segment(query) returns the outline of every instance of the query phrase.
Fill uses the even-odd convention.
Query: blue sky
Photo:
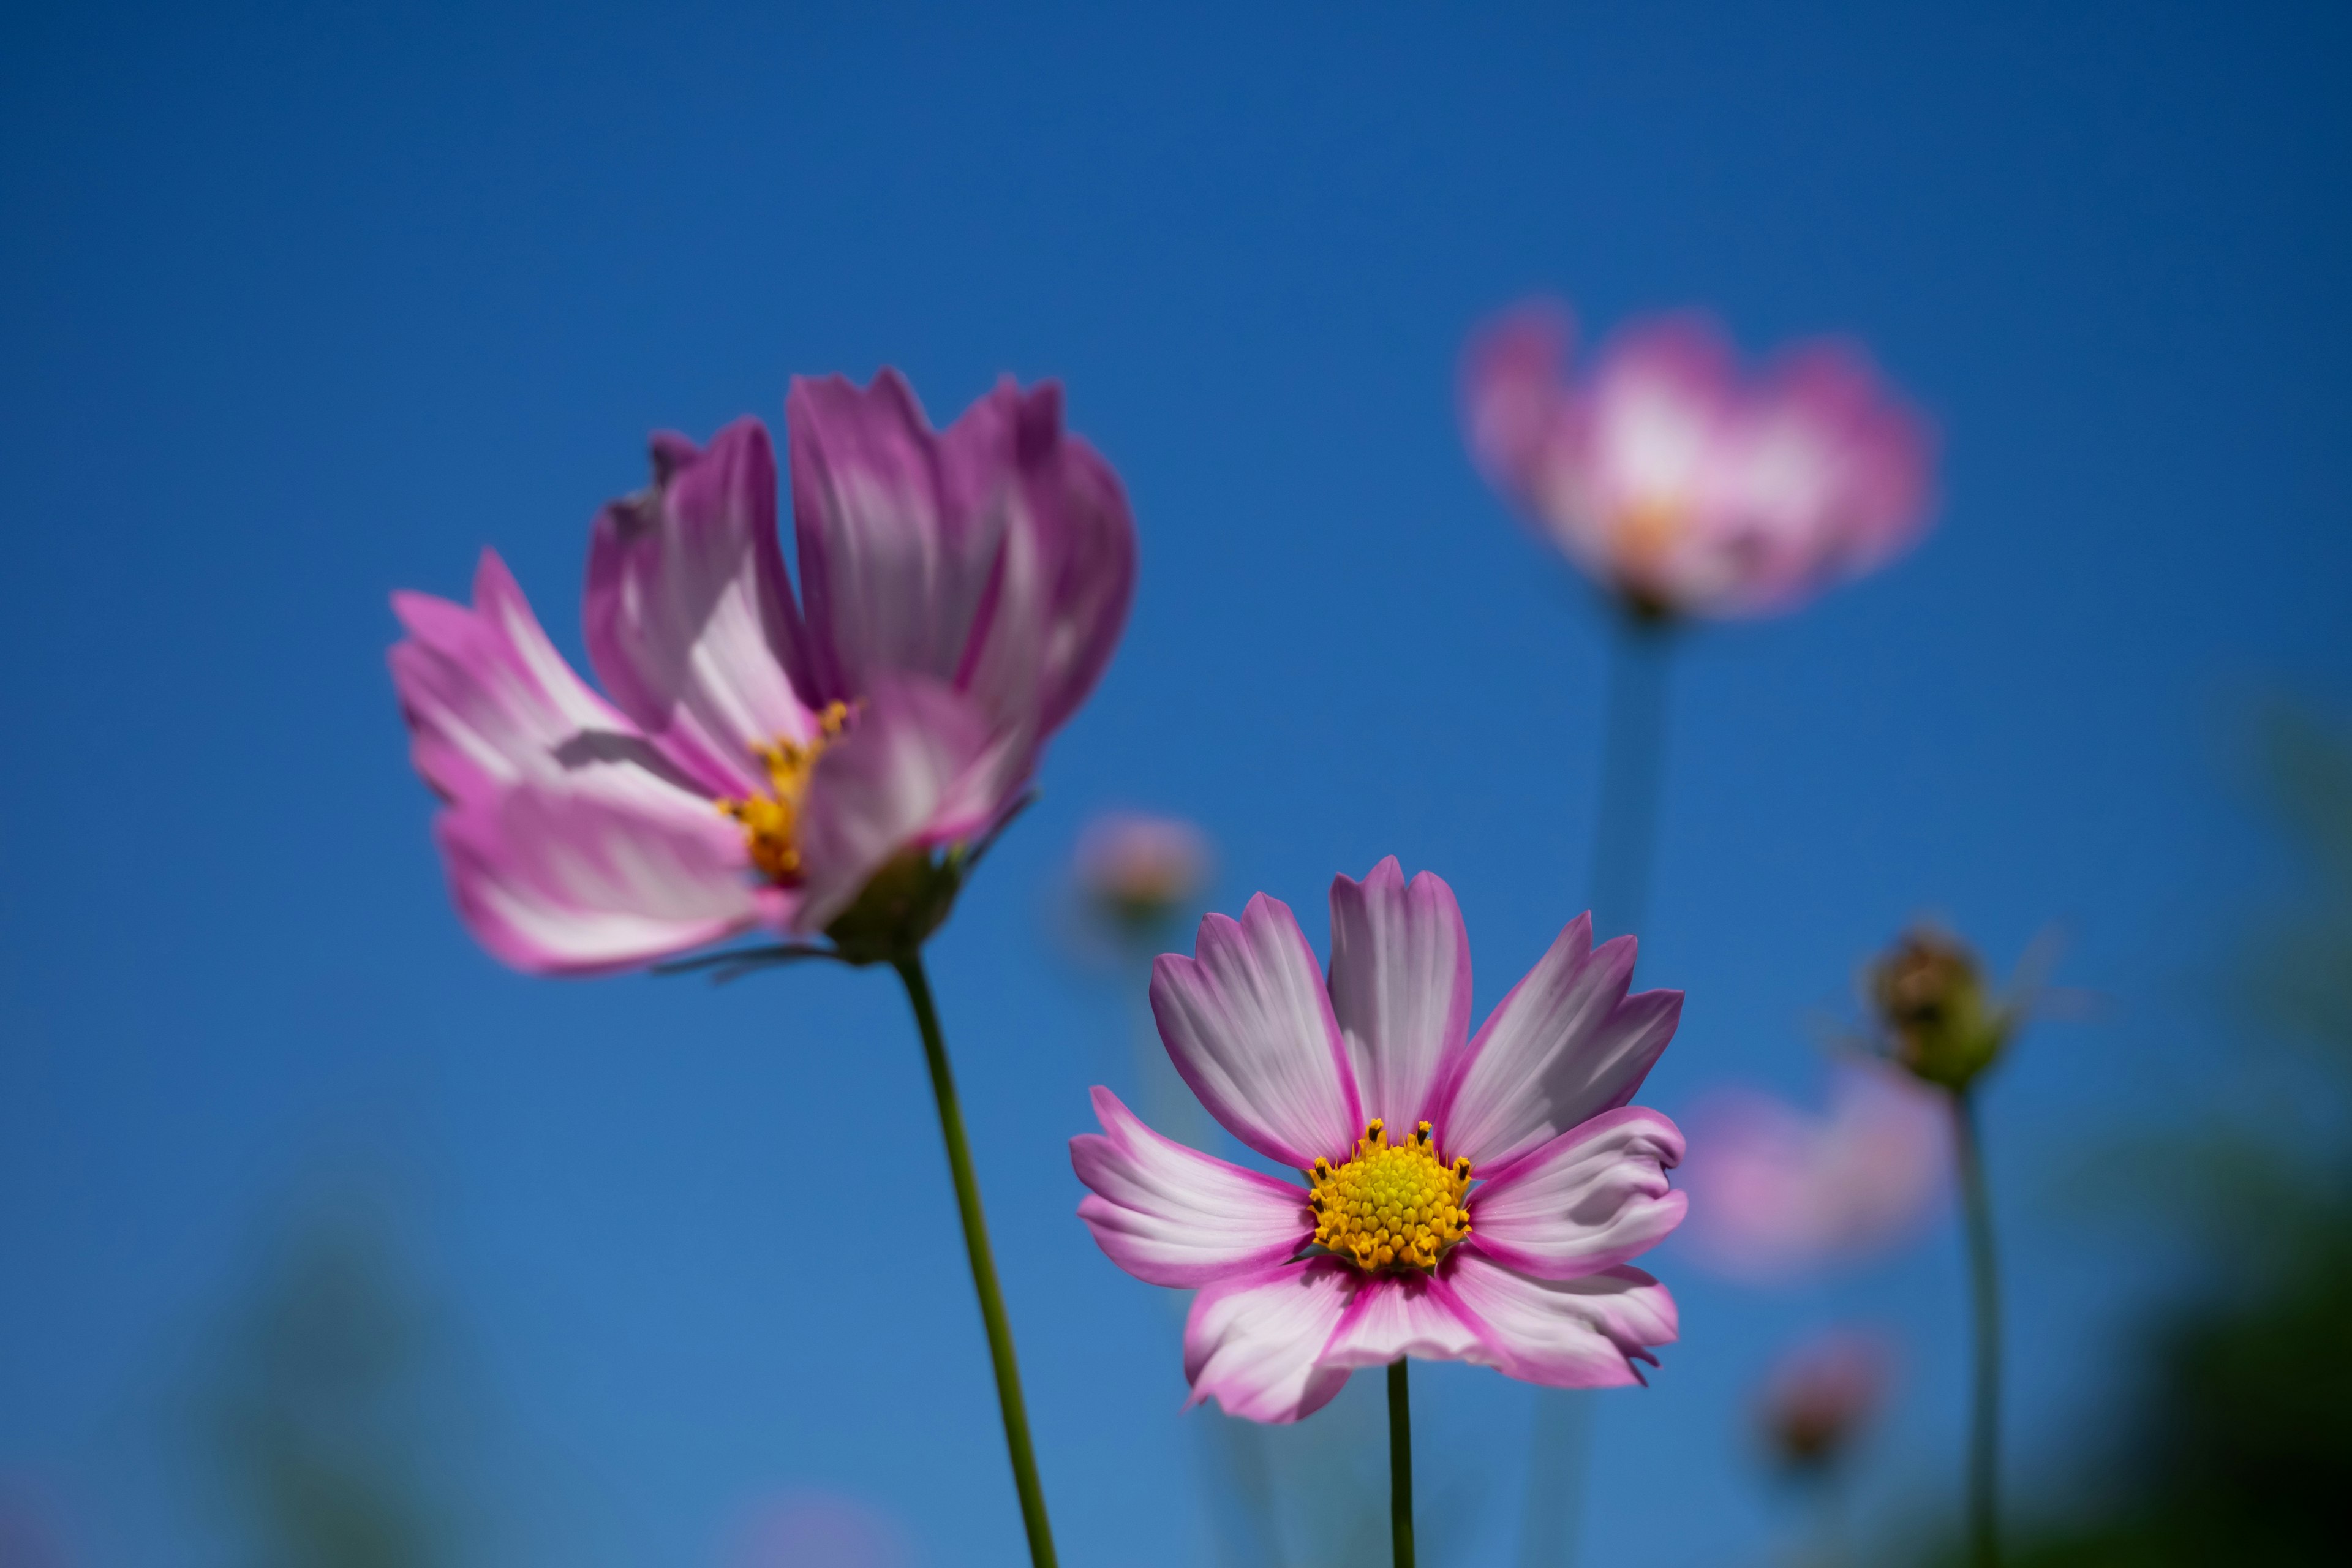
[[[1268,889],[1322,936],[1325,885],[1391,852],[1453,882],[1469,918],[1483,1010],[1583,904],[1604,639],[1591,599],[1511,523],[1464,460],[1452,416],[1453,356],[1474,321],[1534,289],[1568,294],[1591,325],[1702,303],[1751,352],[1820,331],[1858,335],[1945,434],[1942,524],[1912,559],[1789,620],[1701,633],[1681,658],[1644,980],[1687,989],[1685,1025],[1644,1098],[1674,1113],[1725,1078],[1812,1089],[1807,1009],[1842,1006],[1852,964],[1919,910],[1941,910],[2004,963],[2053,919],[2073,936],[2063,977],[2116,999],[2101,1023],[2038,1029],[1993,1087],[1988,1117],[2011,1247],[2020,1479],[2078,1454],[2162,1250],[2122,1242],[2068,1194],[2105,1138],[2192,1111],[2231,1071],[2221,954],[2270,864],[2224,784],[2213,735],[2235,692],[2278,680],[2341,700],[2352,680],[2346,633],[2352,18],[2315,6],[1832,6],[1488,7],[1475,18],[1404,6],[902,9],[887,17],[591,4],[556,8],[57,7],[15,20],[0,86],[0,454],[11,484],[0,847],[0,1480],[43,1496],[88,1563],[216,1563],[227,1548],[185,1457],[184,1393],[278,1222],[315,1187],[357,1178],[394,1192],[420,1278],[467,1348],[478,1471],[511,1563],[709,1563],[743,1507],[790,1486],[842,1491],[893,1517],[925,1563],[1013,1563],[1020,1542],[914,1037],[887,975],[800,972],[745,984],[530,982],[482,957],[450,916],[383,664],[395,586],[461,593],[481,545],[500,550],[569,651],[593,510],[641,480],[645,433],[779,414],[788,375],[900,365],[942,421],[1002,374],[1065,379],[1072,420],[1122,471],[1143,531],[1138,608],[1111,675],[1047,762],[1045,791],[933,949],[1068,1562],[1204,1560],[1165,1305],[1094,1252],[1063,1152],[1094,1079],[1127,1070],[1124,1000],[1076,975],[1048,930],[1062,860],[1087,814],[1118,804],[1195,816],[1223,845],[1222,908]],[[1884,1513],[1947,1506],[1961,1412],[1957,1244],[1948,1230],[1834,1288],[1762,1296],[1711,1282],[1667,1247],[1686,1333],[1651,1389],[1601,1410],[1590,1560],[1759,1561],[1790,1524],[1756,1478],[1739,1423],[1758,1369],[1805,1325],[1872,1312],[1903,1326],[1908,1377],[1865,1495]],[[1441,1370],[1416,1407],[1488,1482],[1464,1561],[1507,1562],[1528,1396],[1492,1374]]]

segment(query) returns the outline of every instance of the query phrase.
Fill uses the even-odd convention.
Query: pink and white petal
[[[1138,541],[1131,510],[1122,484],[1109,464],[1085,441],[1060,430],[1060,388],[1049,383],[1032,391],[1019,436],[1031,511],[1048,543],[1048,593],[1039,671],[1038,721],[1042,734],[1049,735],[1063,725],[1094,689],[1118,644],[1132,604],[1137,576]]]
[[[968,699],[936,682],[916,678],[886,678],[860,708],[847,733],[826,748],[812,770],[796,828],[803,874],[794,931],[820,931],[855,900],[876,872],[902,850],[929,847],[974,836],[1003,812],[1026,773],[1026,759],[993,735]]]
[[[1308,1169],[1318,1157],[1342,1159],[1362,1128],[1357,1086],[1316,959],[1287,905],[1261,894],[1253,897],[1239,923],[1221,914],[1207,915],[1199,928],[1193,957],[1164,954],[1155,963],[1150,994],[1160,1032],[1176,1069],[1213,1115],[1248,1147],[1293,1168]]]
[[[679,436],[656,437],[654,486],[604,508],[594,525],[583,611],[590,660],[623,710],[695,765],[715,793],[745,795],[766,782],[752,755],[753,747],[808,739],[815,724],[793,687],[788,668],[797,637],[776,529],[776,471],[767,432],[758,420],[745,417],[724,429],[700,452]]]
[[[1680,992],[1655,991],[1627,996],[1636,950],[1634,940],[1624,936],[1593,949],[1589,913],[1570,923],[1547,953],[1491,1014],[1468,1047],[1465,1065],[1448,1091],[1437,1140],[1447,1159],[1466,1155],[1475,1165],[1492,1165],[1527,1152],[1601,1113],[1628,1104],[1675,1031],[1682,1002]]]
[[[562,771],[555,753],[584,733],[635,736],[635,727],[587,687],[556,653],[504,564],[493,552],[483,552],[470,608],[420,593],[395,593],[392,605],[408,634],[389,654],[395,686],[413,736],[413,758],[420,773],[447,799],[479,799],[520,778]]]
[[[1475,1318],[1505,1373],[1520,1380],[1555,1387],[1606,1387],[1644,1382],[1634,1362],[1657,1363],[1649,1347],[1674,1342],[1678,1336],[1677,1311],[1670,1292],[1653,1277],[1635,1268],[1619,1267],[1569,1280],[1541,1280],[1503,1267],[1466,1243],[1451,1256],[1444,1276],[1462,1309]]]
[[[1373,868],[1361,883],[1338,876],[1330,889],[1331,931],[1329,988],[1333,1013],[1347,1046],[1366,1116],[1383,1119],[1393,1139],[1401,1142],[1433,1108],[1443,1075],[1466,1048],[1471,997],[1470,952],[1465,929],[1452,889],[1433,874],[1423,870],[1408,885],[1392,856]]]
[[[1417,1273],[1377,1275],[1362,1282],[1318,1361],[1322,1366],[1349,1368],[1386,1364],[1404,1356],[1497,1366],[1502,1358],[1485,1342],[1475,1321],[1464,1315],[1450,1286],[1442,1280]]]
[[[1092,1090],[1093,1105],[1105,1131],[1080,1135],[1070,1142],[1074,1170],[1091,1191],[1077,1211],[1102,1248],[1122,1268],[1149,1283],[1180,1289],[1198,1288],[1234,1274],[1259,1271],[1294,1258],[1312,1236],[1313,1221],[1305,1189],[1187,1148],[1149,1129],[1105,1087]]]
[[[468,803],[444,813],[435,826],[458,910],[469,930],[497,958],[532,973],[588,974],[634,967],[725,938],[759,923],[761,910],[746,875],[740,835],[705,804],[681,810],[682,795],[649,798],[620,769],[602,769],[558,782],[525,781],[488,800]]]
[[[1734,358],[1719,332],[1700,317],[1675,316],[1641,324],[1620,334],[1604,349],[1592,386],[1581,402],[1579,421],[1581,468],[1590,502],[1614,517],[1651,509],[1684,513],[1702,501],[1736,405]]]
[[[1680,1224],[1688,1205],[1685,1194],[1670,1190],[1665,1173],[1683,1158],[1684,1137],[1670,1120],[1643,1107],[1607,1111],[1508,1164],[1473,1190],[1468,1205],[1479,1249],[1501,1263],[1530,1275],[1557,1279],[1584,1275],[1626,1261],[1654,1246]]]
[[[1473,338],[1463,357],[1460,377],[1461,415],[1473,456],[1494,485],[1524,502],[1537,496],[1561,428],[1560,417],[1566,398],[1562,374],[1573,327],[1566,309],[1551,301],[1538,301],[1517,308],[1486,325]]]
[[[1336,1395],[1350,1375],[1347,1368],[1320,1365],[1318,1357],[1339,1325],[1355,1289],[1353,1270],[1327,1259],[1312,1259],[1221,1279],[1204,1288],[1194,1300],[1184,1331],[1184,1368],[1192,1390],[1186,1409],[1213,1397],[1227,1415],[1273,1424],[1290,1423],[1316,1412]]]
[[[974,628],[997,572],[1012,478],[1015,392],[1003,386],[980,399],[943,437],[933,434],[910,388],[896,371],[886,369],[864,390],[841,377],[795,378],[786,400],[792,494],[814,692],[849,701],[866,695],[877,676],[896,672],[955,682],[964,670]]]

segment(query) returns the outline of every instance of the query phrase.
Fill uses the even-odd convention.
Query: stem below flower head
[[[1969,1529],[1971,1568],[1998,1568],[2000,1554],[1998,1524],[1999,1413],[2002,1346],[1997,1258],[1977,1112],[1972,1091],[1964,1088],[1954,1094],[1957,1160],[1964,1209],[1973,1300],[1975,1366],[1969,1472]]]
[[[1612,640],[1600,792],[1596,814],[1590,893],[1598,940],[1604,934],[1638,931],[1643,920],[1664,776],[1667,686],[1673,639],[1673,624],[1625,612],[1619,614]]]
[[[905,985],[921,1035],[967,1247],[969,1261],[989,1343],[1010,1460],[1013,1468],[1034,1568],[1055,1568],[1056,1556],[1031,1440],[1012,1335],[994,1266],[985,1220],[948,1056],[919,950],[891,960]]]
[[[1407,1359],[1402,1356],[1389,1365],[1387,1373],[1391,1448],[1391,1510],[1394,1568],[1414,1568],[1410,1402]]]

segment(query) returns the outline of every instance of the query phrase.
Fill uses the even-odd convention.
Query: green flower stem
[[[903,981],[920,1031],[958,1204],[972,1277],[990,1347],[1009,1458],[1013,1471],[1033,1564],[1037,1568],[1055,1568],[1057,1562],[1032,1443],[1012,1335],[994,1266],[982,1203],[949,1060],[929,985],[918,951],[892,961]]]
[[[1971,1436],[1969,1465],[1969,1529],[1971,1568],[1999,1568],[2000,1550],[1998,1522],[1999,1431],[2002,1344],[1997,1256],[1976,1104],[1971,1091],[1964,1089],[1955,1094],[1956,1152],[1964,1209],[1973,1300],[1975,1363]]]
[[[1391,1509],[1394,1568],[1413,1568],[1414,1558],[1410,1402],[1407,1359],[1401,1357],[1390,1364],[1387,1371],[1391,1452]]]

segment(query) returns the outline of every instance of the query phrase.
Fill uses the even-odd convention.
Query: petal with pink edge
[[[1394,856],[1378,864],[1361,883],[1339,876],[1332,884],[1329,986],[1333,1013],[1347,1046],[1366,1116],[1381,1118],[1400,1142],[1433,1107],[1442,1073],[1465,1047],[1471,1003],[1470,952],[1465,925],[1451,888],[1426,870],[1407,884]]]
[[[1076,1173],[1091,1191],[1077,1211],[1102,1248],[1122,1268],[1149,1283],[1181,1289],[1198,1288],[1237,1273],[1260,1271],[1293,1258],[1306,1243],[1314,1226],[1304,1189],[1185,1147],[1149,1129],[1106,1088],[1092,1090],[1093,1106],[1105,1131],[1073,1138],[1070,1151]]]
[[[1466,1245],[1457,1249],[1444,1276],[1464,1310],[1475,1317],[1508,1376],[1556,1387],[1606,1387],[1644,1382],[1634,1362],[1656,1363],[1648,1347],[1673,1342],[1679,1336],[1675,1305],[1666,1289],[1641,1269],[1622,1266],[1569,1280],[1540,1280],[1505,1268]]]
[[[1050,383],[1032,390],[1017,435],[1030,510],[1045,542],[1045,637],[1039,652],[1037,721],[1044,735],[1059,729],[1089,695],[1110,659],[1131,606],[1137,574],[1137,534],[1125,489],[1109,464],[1085,441],[1062,431],[1059,387]]]
[[[496,553],[486,550],[478,564],[472,607],[420,594],[398,593],[392,603],[408,635],[389,655],[394,679],[413,737],[413,759],[419,772],[446,799],[480,799],[520,779],[561,773],[566,765],[558,754],[565,750],[640,751],[647,766],[674,776],[677,771],[636,735],[634,726],[586,686],[553,649],[520,591]]]
[[[826,748],[812,769],[796,833],[804,872],[793,930],[820,931],[855,900],[876,872],[900,850],[927,847],[975,836],[1003,811],[1024,775],[1024,762],[992,735],[968,700],[939,683],[914,678],[889,678],[877,684],[845,736]]]
[[[1444,1281],[1418,1274],[1380,1274],[1363,1281],[1318,1360],[1322,1366],[1351,1368],[1386,1364],[1405,1356],[1497,1366],[1502,1359],[1483,1342],[1475,1323],[1460,1310],[1451,1288]]]
[[[794,379],[786,402],[792,495],[814,685],[817,695],[854,701],[880,676],[895,672],[958,682],[965,672],[976,623],[994,588],[1013,477],[1013,431],[1021,397],[1008,384],[980,399],[946,433],[934,435],[912,391],[895,371],[884,370],[863,390],[844,378]]]
[[[752,755],[753,747],[807,740],[815,726],[787,674],[796,635],[776,529],[776,471],[767,433],[758,420],[745,417],[723,429],[703,451],[677,436],[656,437],[654,486],[604,508],[593,529],[583,614],[590,659],[621,709],[695,766],[716,794],[746,794],[766,783]]]
[[[1538,494],[1545,468],[1554,460],[1565,397],[1561,376],[1572,327],[1566,309],[1546,300],[1522,307],[1492,321],[1471,340],[1461,366],[1460,391],[1464,426],[1474,456],[1493,484],[1525,502]]]
[[[1248,1147],[1294,1168],[1309,1169],[1317,1157],[1343,1158],[1362,1128],[1357,1088],[1316,959],[1287,905],[1261,894],[1253,897],[1240,922],[1212,913],[1200,925],[1193,957],[1164,954],[1155,963],[1150,996],[1161,1037],[1179,1073],[1213,1116]]]
[[[1338,1394],[1349,1374],[1346,1368],[1318,1365],[1318,1358],[1340,1321],[1355,1287],[1351,1271],[1327,1260],[1309,1260],[1223,1279],[1205,1287],[1194,1300],[1184,1331],[1184,1368],[1192,1391],[1186,1408],[1213,1397],[1227,1415],[1275,1425],[1292,1422],[1316,1412]]]
[[[1631,1100],[1675,1032],[1683,994],[1668,990],[1627,996],[1636,945],[1629,936],[1592,948],[1589,913],[1570,923],[1544,957],[1490,1015],[1469,1047],[1466,1060],[1438,1121],[1439,1145],[1448,1159],[1465,1155],[1479,1165],[1500,1163]]]
[[[1595,1272],[1646,1252],[1679,1225],[1687,1206],[1686,1194],[1670,1190],[1665,1172],[1682,1159],[1685,1140],[1671,1120],[1642,1107],[1630,1107],[1599,1116],[1517,1160],[1474,1189],[1468,1203],[1479,1250],[1528,1275],[1561,1279]]]
[[[584,974],[632,967],[723,939],[754,925],[762,911],[746,876],[740,836],[704,802],[694,810],[648,809],[641,791],[617,769],[604,768],[556,783],[523,782],[491,800],[469,803],[444,814],[436,826],[461,917],[481,943],[502,961],[531,973]]]

